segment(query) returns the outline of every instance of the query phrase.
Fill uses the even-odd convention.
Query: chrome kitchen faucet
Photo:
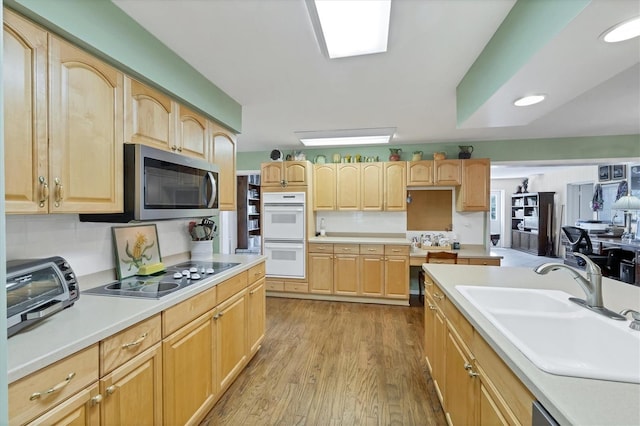
[[[567,269],[586,294],[586,299],[582,299],[570,297],[569,300],[579,305],[605,316],[613,319],[626,321],[625,317],[604,307],[602,295],[602,275],[600,267],[585,255],[581,253],[575,252],[573,254],[583,259],[586,263],[586,272],[587,278],[583,277],[578,271],[564,264],[558,263],[544,263],[533,269],[538,274],[544,275],[551,271],[562,269]]]

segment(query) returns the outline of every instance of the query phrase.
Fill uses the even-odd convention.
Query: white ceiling
[[[388,53],[331,60],[323,56],[316,41],[304,0],[112,0],[116,4],[180,56],[243,106],[242,131],[238,138],[238,152],[302,148],[294,136],[295,131],[327,130],[376,127],[397,127],[394,145],[438,142],[633,134],[640,134],[640,39],[636,39],[608,46],[599,40],[600,33],[618,22],[640,14],[640,0],[593,0],[584,11],[498,90],[461,128],[456,128],[456,87],[515,3],[515,0],[393,0]],[[548,93],[548,100],[540,105],[517,110],[511,104],[516,95],[532,91]]]

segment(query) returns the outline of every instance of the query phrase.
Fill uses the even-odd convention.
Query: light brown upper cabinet
[[[456,195],[456,210],[461,211],[489,211],[490,179],[490,159],[466,159],[462,161],[462,184]]]
[[[314,164],[313,185],[313,210],[336,210],[336,164]]]
[[[407,171],[407,186],[430,186],[434,184],[434,160],[423,160],[419,161],[412,161],[408,162]]]
[[[204,117],[181,105],[177,108],[179,112],[178,133],[178,146],[177,150],[182,154],[203,159],[207,158],[209,147],[209,139],[207,131],[207,121]],[[234,155],[233,159],[235,164],[235,149],[233,149]],[[231,142],[235,147],[235,142]],[[235,167],[233,171],[235,173]]]
[[[361,206],[360,202],[361,196],[360,177],[361,168],[359,163],[345,163],[337,165],[337,183],[336,200],[337,210],[360,210]]]
[[[173,102],[170,97],[131,78],[125,76],[125,142],[130,143],[135,143],[147,145],[158,149],[175,151],[179,150],[176,138],[176,111],[177,103]]]
[[[208,127],[212,142],[212,157],[210,161],[217,165],[219,169],[218,195],[219,203],[219,209],[229,211],[236,210],[237,201],[237,194],[236,187],[237,183],[236,174],[236,135],[209,120]]]
[[[402,161],[396,161],[394,162],[384,162],[384,211],[406,211],[406,162]]]
[[[461,184],[461,161],[456,159],[452,159],[450,160],[434,160],[434,185],[445,186],[451,185],[456,186]]]
[[[49,184],[50,188],[49,211],[54,213],[111,212],[121,212],[123,208],[123,144],[124,140],[123,125],[123,74],[92,56],[66,42],[49,35],[50,66],[49,123]]]
[[[48,48],[46,31],[34,25],[8,10],[4,8],[3,73],[4,126],[5,171],[5,205],[7,213],[47,213],[49,208],[48,202],[50,177],[48,171],[47,78],[47,58]]]
[[[289,186],[308,186],[310,178],[311,164],[309,161],[277,161],[268,163],[262,163],[261,168],[261,187],[280,187],[285,188]]]
[[[372,162],[370,163],[362,163],[361,166],[361,181],[360,179],[361,189],[360,193],[361,201],[361,209],[365,211],[381,211],[384,207],[384,170],[383,163],[379,162]]]
[[[42,29],[5,9],[3,79],[5,109],[5,152],[6,178],[6,213],[86,213],[121,212],[123,208],[122,186],[123,122],[123,74],[70,44],[52,36]]]

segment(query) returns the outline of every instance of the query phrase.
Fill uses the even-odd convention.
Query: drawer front
[[[408,256],[410,253],[410,246],[394,245],[385,245],[384,249],[386,255],[404,255]]]
[[[217,293],[218,303],[221,303],[248,286],[248,272],[246,271],[239,274],[234,277],[228,279],[217,285]]]
[[[267,280],[266,283],[266,290],[269,291],[284,291],[284,282],[282,281],[277,281]]]
[[[265,262],[263,262],[259,264],[250,268],[248,272],[248,279],[250,283],[256,282],[257,281],[265,276],[265,269],[266,265]]]
[[[75,394],[98,380],[99,372],[99,353],[98,344],[94,345],[41,370],[10,384],[8,389],[9,419],[10,424],[22,424],[49,410],[63,400]]]
[[[307,293],[308,293],[308,283],[285,282],[284,285],[284,290],[288,292]]]
[[[213,308],[217,305],[217,287],[213,287],[166,310],[162,314],[162,325],[163,337],[166,337]]]
[[[333,253],[334,246],[333,244],[319,243],[309,243],[308,248],[309,252],[312,253]]]
[[[334,244],[333,253],[338,254],[359,254],[359,245],[357,244]]]
[[[100,375],[101,377],[107,374],[161,340],[161,315],[158,314],[114,335],[100,342]]]
[[[469,265],[479,265],[496,266],[500,266],[502,261],[498,258],[469,258]]]
[[[363,254],[378,255],[383,255],[384,253],[384,245],[370,244],[361,244],[360,247],[360,254],[365,255]]]
[[[462,258],[458,257],[457,262],[457,264],[464,265],[469,265],[470,263],[470,259],[468,258]]]
[[[454,259],[447,259],[431,258],[433,259],[429,259],[428,263],[439,264],[456,264],[458,260]]]

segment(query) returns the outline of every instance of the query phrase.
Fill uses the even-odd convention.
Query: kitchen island
[[[553,417],[562,425],[574,424],[579,425],[640,425],[640,384],[580,378],[549,374],[539,369],[500,331],[470,302],[455,287],[459,285],[475,286],[511,287],[560,290],[583,299],[584,293],[567,271],[556,271],[543,276],[535,274],[531,268],[463,266],[424,264],[423,268],[436,287],[438,299],[433,303],[431,299],[425,300],[425,318],[431,305],[436,312],[441,312],[436,306],[441,299],[449,303],[455,312],[450,317],[444,308],[448,329],[471,330],[473,335],[481,338],[507,367],[511,371],[494,381],[505,384],[500,380],[512,372],[523,387],[523,393],[540,402]],[[603,282],[603,296],[605,306],[614,311],[630,308],[640,310],[640,288],[605,278]],[[531,416],[531,401],[524,398],[521,411],[525,420]],[[445,412],[456,410],[455,404],[445,402]],[[611,363],[616,363],[616,350],[610,346]],[[434,379],[442,377],[439,371],[432,371]],[[428,354],[431,342],[426,341],[425,347]],[[471,325],[467,328],[459,326],[464,322]],[[512,395],[511,390],[503,389],[506,395]],[[480,378],[486,372],[479,370]],[[463,320],[456,318],[458,311]],[[605,347],[612,342],[602,342]],[[473,346],[478,339],[472,338]],[[450,376],[450,371],[448,367],[445,372]],[[456,331],[449,334],[459,336]],[[467,372],[463,370],[463,376],[467,377]],[[485,365],[478,354],[478,360]],[[448,389],[445,394],[450,397]]]
[[[42,415],[53,416],[61,408],[67,416],[71,409],[67,405],[76,404],[75,410],[83,410],[83,417],[98,416],[104,421],[123,424],[129,421],[180,423],[195,422],[204,416],[257,351],[264,333],[264,255],[213,255],[212,261],[239,263],[233,267],[158,299],[101,296],[82,293],[74,305],[9,338],[7,342],[10,424],[21,424]],[[134,414],[125,412],[134,401],[146,408]],[[40,417],[36,420],[43,423],[56,422],[56,417]],[[83,279],[79,277],[80,290],[86,290]],[[201,363],[184,365],[186,361]]]

